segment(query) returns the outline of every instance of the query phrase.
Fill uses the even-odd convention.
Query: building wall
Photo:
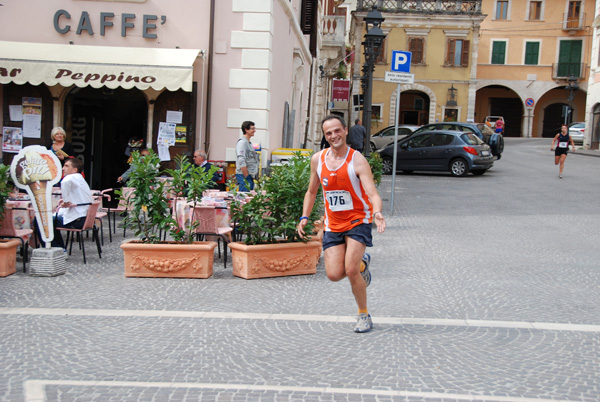
[[[592,44],[590,66],[590,77],[588,83],[588,92],[586,104],[586,114],[585,118],[586,124],[586,137],[584,143],[584,147],[598,150],[600,134],[600,115],[594,115],[594,109],[600,105],[600,60],[599,56],[600,48],[600,1],[596,1],[594,17],[594,23],[592,27]]]

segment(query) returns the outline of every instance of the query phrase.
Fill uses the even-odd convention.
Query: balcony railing
[[[357,11],[367,11],[371,9],[373,5],[376,5],[380,11],[394,12],[423,13],[454,14],[481,14],[481,6],[482,0],[358,0]]]
[[[324,45],[345,45],[345,16],[323,16],[322,27],[322,41]]]
[[[585,63],[553,63],[553,79],[563,78],[564,79],[573,76],[577,78],[582,79],[586,78],[585,73],[588,67]]]
[[[574,15],[569,13],[565,13],[563,17],[563,30],[569,30],[567,31],[576,30],[580,30],[584,29],[585,13],[579,13],[578,15]]]

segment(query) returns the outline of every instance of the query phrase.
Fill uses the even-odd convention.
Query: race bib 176
[[[326,191],[326,196],[329,206],[330,210],[334,212],[350,210],[352,209],[352,198],[350,192],[341,190]]]

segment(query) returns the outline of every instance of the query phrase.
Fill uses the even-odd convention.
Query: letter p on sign
[[[411,64],[411,52],[399,51],[392,51],[392,60],[391,71],[409,73]]]

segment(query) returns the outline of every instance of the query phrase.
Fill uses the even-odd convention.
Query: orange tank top
[[[326,156],[330,149],[322,150],[317,171],[323,190],[325,213],[325,230],[335,232],[345,232],[362,223],[368,224],[372,223],[373,209],[372,204],[365,192],[363,187],[354,169],[354,162],[355,150],[348,148],[345,160],[336,170],[329,169],[326,162]]]

